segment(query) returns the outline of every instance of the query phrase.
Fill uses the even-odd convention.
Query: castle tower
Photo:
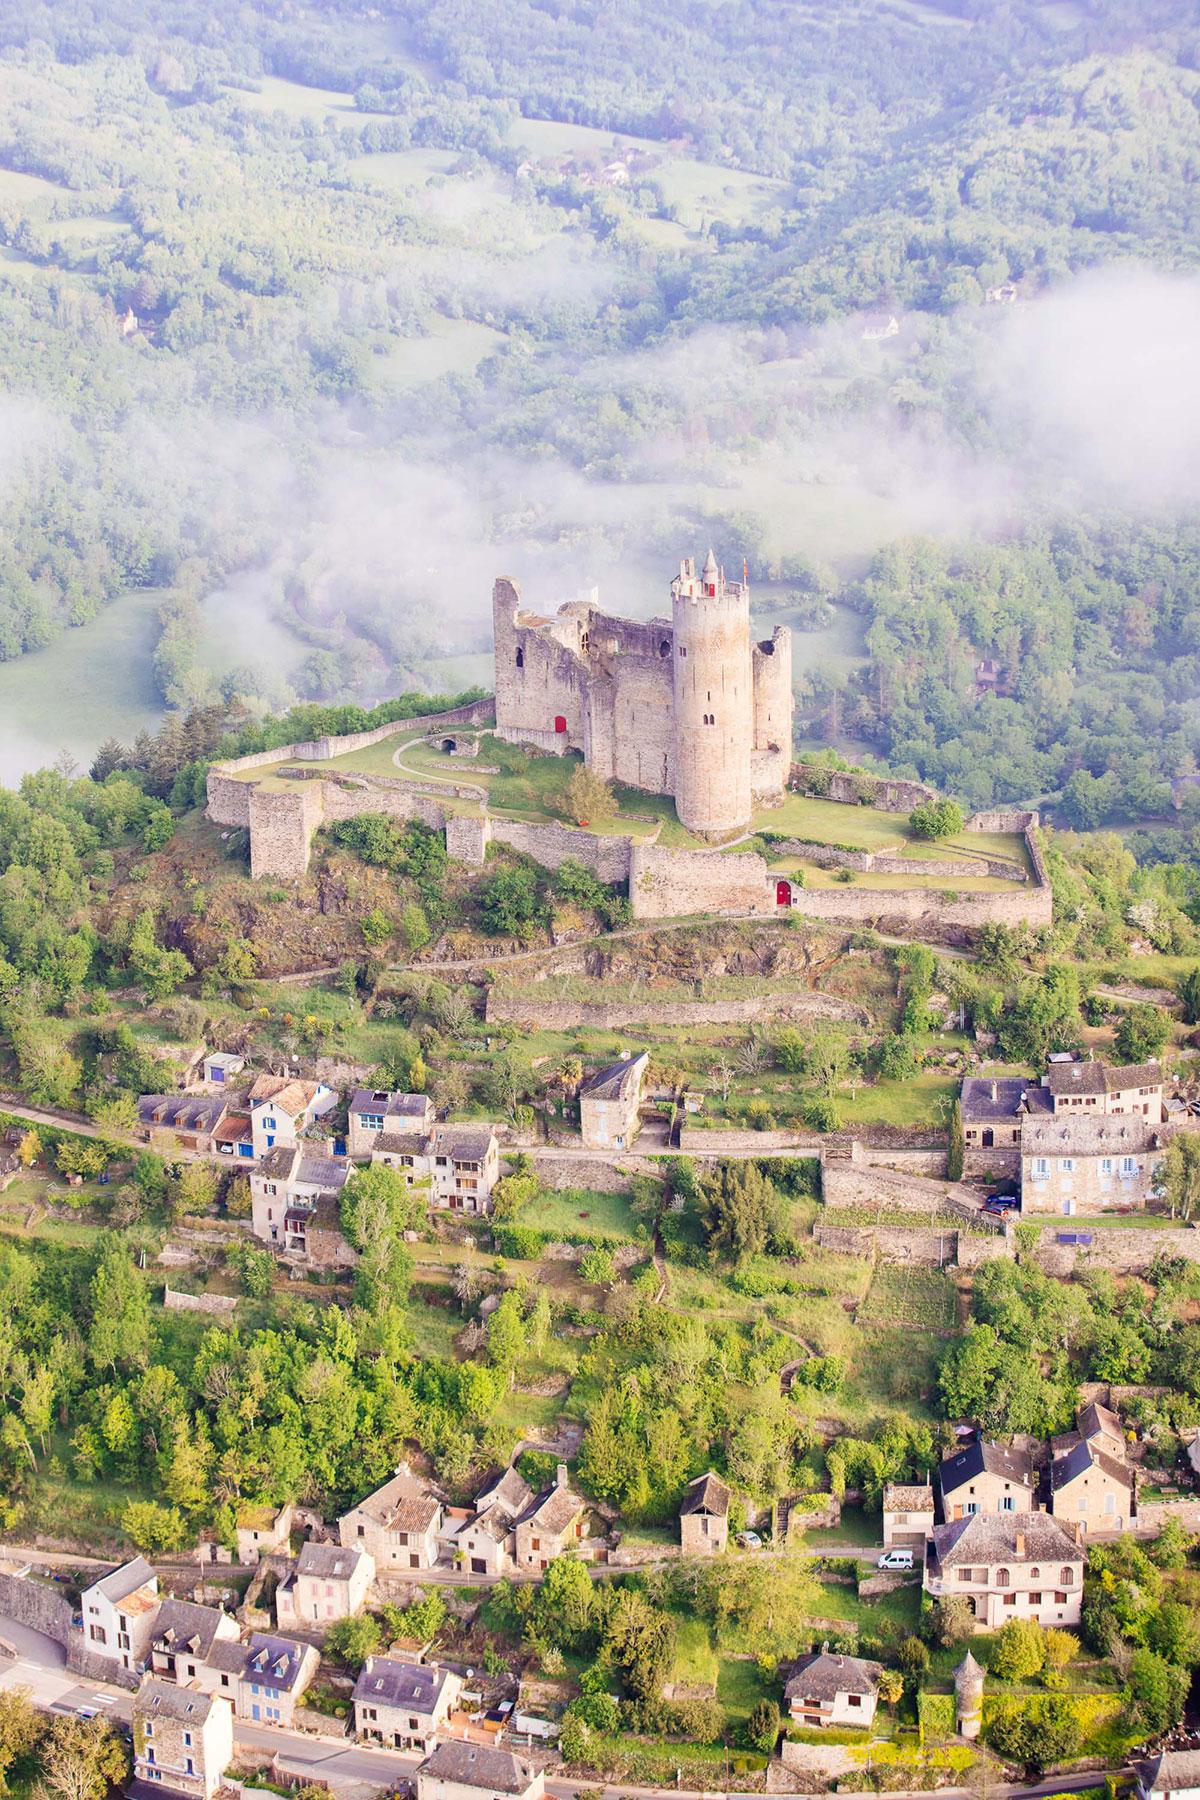
[[[693,558],[685,558],[672,585],[673,618],[674,792],[677,815],[686,828],[701,834],[719,834],[749,825],[752,814],[752,749],[755,733],[748,588],[745,583],[727,582],[710,548],[702,571],[697,575]]]
[[[981,1730],[984,1689],[984,1672],[969,1650],[954,1672],[956,1728],[958,1734],[969,1740],[978,1739]]]

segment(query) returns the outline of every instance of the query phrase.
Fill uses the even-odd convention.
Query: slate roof
[[[648,1053],[643,1052],[597,1071],[583,1080],[579,1090],[581,1097],[602,1100],[628,1099],[635,1092],[648,1061]]]
[[[303,1545],[297,1560],[296,1571],[298,1575],[323,1580],[335,1579],[348,1581],[362,1558],[363,1553],[355,1549],[332,1544],[320,1544],[309,1542]]]
[[[144,1557],[139,1556],[131,1561],[114,1569],[94,1583],[89,1591],[98,1591],[114,1605],[124,1601],[154,1579],[154,1570]]]
[[[223,1096],[175,1095],[145,1095],[138,1099],[138,1117],[142,1124],[164,1126],[175,1130],[212,1133],[226,1108],[227,1103]]]
[[[1142,1154],[1165,1145],[1173,1135],[1173,1129],[1136,1115],[1112,1114],[1073,1114],[1068,1112],[1047,1118],[1028,1117],[1023,1123],[1021,1142],[1022,1154],[1040,1154],[1121,1155]]]
[[[890,1483],[885,1485],[883,1496],[883,1510],[888,1511],[897,1510],[913,1512],[932,1512],[934,1507],[933,1486],[926,1484],[911,1485]]]
[[[1010,1077],[971,1077],[963,1080],[961,1096],[961,1109],[964,1121],[1009,1119],[1017,1116],[1026,1089],[1033,1085],[1026,1076]]]
[[[1123,1424],[1117,1413],[1094,1401],[1081,1411],[1078,1420],[1079,1432],[1085,1439],[1100,1435],[1114,1440],[1124,1448],[1125,1436]]]
[[[298,1168],[294,1171],[292,1179],[298,1182],[318,1186],[327,1191],[336,1191],[343,1187],[350,1173],[350,1166],[344,1161],[326,1157],[318,1157],[302,1153]]]
[[[354,1114],[384,1115],[385,1119],[402,1120],[409,1118],[423,1121],[428,1115],[431,1105],[429,1098],[423,1094],[411,1094],[359,1088],[353,1092],[350,1102],[349,1111]]]
[[[1164,1077],[1162,1065],[1155,1061],[1138,1065],[1114,1066],[1094,1061],[1051,1064],[1044,1084],[1055,1098],[1067,1095],[1100,1095],[1144,1087],[1161,1087]]]
[[[689,1484],[679,1510],[681,1515],[688,1515],[702,1512],[719,1517],[726,1517],[729,1512],[732,1496],[730,1488],[710,1470],[705,1474],[696,1478]]]
[[[1092,1442],[1082,1440],[1065,1454],[1055,1458],[1050,1469],[1050,1486],[1055,1491],[1064,1487],[1094,1467],[1127,1491],[1133,1486],[1132,1474],[1128,1467]]]
[[[1085,1553],[1059,1520],[1045,1513],[1005,1514],[980,1512],[935,1528],[932,1536],[934,1560],[940,1569],[1045,1563],[1082,1562]],[[1023,1549],[1017,1550],[1017,1536],[1021,1536]]]
[[[360,1501],[354,1510],[363,1512],[387,1530],[424,1534],[437,1519],[442,1507],[442,1500],[426,1483],[406,1470],[397,1472],[387,1483]]]
[[[557,1536],[566,1531],[583,1507],[584,1501],[568,1487],[556,1485],[541,1492],[515,1523],[522,1524],[536,1524],[549,1535]]]
[[[434,1713],[450,1678],[448,1671],[428,1665],[403,1663],[380,1657],[370,1657],[365,1664],[354,1687],[353,1696],[355,1701],[394,1707],[429,1716]]]
[[[204,1723],[212,1709],[215,1697],[191,1688],[183,1688],[151,1676],[144,1680],[133,1700],[134,1717],[165,1716],[184,1723]]]
[[[273,1148],[260,1157],[253,1173],[268,1178],[286,1181],[290,1179],[295,1165],[303,1153],[299,1145],[286,1145]]]
[[[426,1154],[447,1154],[460,1161],[484,1161],[496,1141],[491,1126],[480,1127],[464,1124],[460,1125],[450,1124],[436,1127],[430,1137]]]
[[[495,1508],[502,1510],[512,1518],[526,1510],[533,1501],[533,1492],[515,1467],[509,1467],[479,1492],[474,1503],[479,1513]]]
[[[232,1142],[249,1139],[252,1131],[251,1120],[247,1114],[227,1116],[219,1125],[214,1128],[213,1135],[219,1142]]]
[[[831,1702],[841,1693],[875,1696],[879,1688],[873,1671],[876,1666],[856,1658],[822,1651],[800,1659],[784,1688],[784,1700]]]
[[[415,1156],[424,1154],[429,1137],[424,1131],[408,1132],[396,1132],[382,1131],[376,1139],[373,1149],[393,1154],[406,1154]]]
[[[177,1599],[170,1598],[163,1601],[156,1619],[153,1636],[153,1649],[170,1652],[189,1651],[205,1661],[217,1638],[218,1631],[227,1616],[220,1609]]]
[[[256,1632],[251,1635],[248,1645],[242,1647],[245,1658],[244,1674],[248,1680],[257,1678],[282,1691],[290,1691],[298,1681],[308,1659],[310,1645],[273,1634]]]
[[[1180,1790],[1200,1787],[1200,1750],[1183,1750],[1165,1753],[1134,1765],[1139,1782],[1147,1793],[1176,1792]]]
[[[492,1794],[523,1794],[535,1778],[534,1768],[510,1751],[491,1746],[450,1740],[439,1744],[419,1767],[416,1774],[457,1784],[474,1787]]]
[[[1007,1448],[982,1440],[977,1441],[943,1461],[937,1474],[943,1495],[955,1492],[968,1481],[987,1473],[1029,1488],[1034,1485],[1032,1461],[1027,1453]]]

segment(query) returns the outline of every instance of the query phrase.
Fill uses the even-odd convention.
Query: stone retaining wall
[[[949,1266],[957,1263],[960,1234],[952,1225],[943,1231],[877,1226],[841,1226],[821,1221],[814,1228],[814,1239],[825,1248],[869,1259],[880,1257],[890,1262],[918,1264],[934,1267]]]
[[[1169,1518],[1176,1520],[1186,1529],[1195,1532],[1200,1530],[1200,1496],[1181,1496],[1162,1500],[1145,1500],[1139,1497],[1137,1505],[1136,1531],[1140,1535],[1157,1535]]]
[[[557,1157],[551,1152],[538,1152],[535,1158],[535,1166],[540,1185],[545,1188],[562,1189],[583,1189],[607,1192],[628,1192],[630,1187],[629,1176],[621,1167],[600,1159],[594,1161],[577,1157]],[[528,1222],[537,1222],[531,1218]]]
[[[1103,1267],[1118,1273],[1138,1273],[1147,1269],[1160,1251],[1180,1256],[1189,1261],[1200,1263],[1200,1231],[1185,1229],[1100,1226],[1092,1231],[1093,1242],[1090,1246],[1062,1245],[1055,1241],[1059,1231],[1076,1229],[1071,1219],[1061,1219],[1043,1228],[1041,1239],[1034,1253],[1038,1265],[1049,1274],[1067,1276],[1082,1267]]]
[[[656,1002],[653,998],[587,1002],[547,1001],[535,995],[511,995],[494,987],[487,992],[486,1021],[525,1024],[531,1029],[569,1030],[581,1027],[608,1029],[634,1023],[661,1025],[691,1025],[704,1026],[741,1023],[770,1018],[795,1019],[821,1017],[862,1022],[862,1011],[850,1003],[818,993],[773,994],[721,1001],[694,1001]]]
[[[736,1151],[754,1151],[765,1155],[774,1152],[819,1157],[820,1149],[812,1134],[796,1130],[772,1130],[756,1131],[752,1129],[723,1128],[710,1130],[683,1125],[680,1134],[680,1152],[684,1154],[717,1156]]]
[[[856,889],[852,887],[801,890],[796,912],[816,922],[867,926],[886,935],[902,935],[913,930],[931,937],[975,930],[985,924],[1000,923],[1013,927],[1027,925],[1034,929],[1050,928],[1052,920],[1052,897],[1049,887],[1031,886],[1019,891],[968,894],[955,901],[946,901],[931,890]]]
[[[718,851],[674,850],[635,841],[630,848],[629,894],[634,919],[649,919],[700,914],[776,914],[774,883],[769,886],[765,858],[755,853],[724,854]]]
[[[575,860],[585,865],[604,883],[623,886],[629,880],[630,870],[631,840],[627,837],[592,834],[560,824],[530,824],[490,817],[486,821],[491,839],[527,854],[547,869],[557,869],[564,861]]]
[[[989,857],[946,859],[910,858],[891,853],[844,849],[838,846],[813,843],[803,839],[789,838],[771,843],[772,858],[797,855],[820,867],[840,867],[865,873],[876,872],[913,876],[926,876],[948,880],[988,875],[1024,883],[1028,880],[1027,872],[1013,861]]]
[[[164,1290],[164,1309],[197,1312],[216,1315],[233,1313],[238,1304],[237,1297],[206,1294],[195,1295],[174,1291],[167,1286]]]

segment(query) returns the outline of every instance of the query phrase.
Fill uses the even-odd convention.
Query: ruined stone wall
[[[578,861],[593,871],[602,882],[620,886],[628,880],[630,871],[630,839],[618,836],[601,836],[557,824],[529,824],[492,817],[489,821],[491,838],[529,855],[547,869],[556,869],[566,860]]]
[[[724,854],[714,851],[671,850],[634,842],[630,862],[630,895],[634,918],[647,919],[697,914],[776,913],[774,887],[768,888],[766,861],[758,854]]]
[[[868,804],[880,810],[907,814],[918,804],[939,798],[937,791],[918,782],[895,778],[828,770],[818,765],[793,763],[789,781],[798,791],[847,805]]]
[[[389,722],[366,731],[332,737],[326,736],[314,741],[296,745],[289,753],[299,759],[326,760],[372,746],[396,735],[419,735],[427,731],[438,731],[456,726],[483,726],[493,720],[496,700],[490,696],[443,713]],[[272,752],[277,760],[281,752]]]
[[[976,832],[1008,834],[1023,834],[1028,827],[1038,825],[1039,815],[1035,812],[1021,810],[987,811],[975,813],[965,821],[964,832]]]
[[[913,876],[927,876],[940,879],[977,878],[984,875],[1025,882],[1028,878],[1024,869],[1013,861],[996,858],[954,859],[909,858],[887,853],[853,850],[791,838],[771,843],[775,857],[797,855],[821,867],[840,867],[866,873],[875,872]]]
[[[476,866],[482,866],[486,857],[487,845],[492,841],[492,823],[489,817],[482,815],[477,816],[448,814],[445,821],[446,849],[450,858]]]
[[[886,933],[957,928],[969,930],[991,922],[1016,927],[1024,924],[1036,929],[1049,928],[1052,918],[1052,896],[1048,887],[1032,886],[1019,891],[964,894],[958,901],[945,901],[933,890],[874,890],[842,888],[800,890],[798,909],[802,916],[818,921],[847,925],[862,924]]]
[[[717,1156],[737,1152],[765,1155],[784,1153],[795,1155],[819,1156],[819,1150],[811,1133],[776,1129],[757,1131],[752,1129],[724,1128],[710,1130],[684,1125],[680,1134],[680,1151],[685,1154]]]
[[[824,1017],[861,1020],[861,1009],[834,997],[815,993],[773,994],[724,1001],[655,1001],[653,997],[595,1002],[547,1001],[528,991],[512,995],[493,988],[488,994],[486,1012],[488,1022],[530,1022],[531,1028],[569,1030],[581,1027],[608,1029],[634,1023],[661,1025],[695,1025],[730,1024],[768,1018],[801,1018]]]
[[[207,816],[216,824],[231,827],[248,829],[250,825],[250,796],[253,791],[253,784],[224,774],[215,769],[209,772],[206,780],[207,802]]]
[[[163,1304],[166,1310],[191,1311],[215,1315],[232,1313],[238,1304],[237,1297],[206,1294],[194,1295],[173,1291],[167,1286],[164,1290]]]

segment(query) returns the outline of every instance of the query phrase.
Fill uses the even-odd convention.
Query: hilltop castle
[[[565,603],[551,619],[523,610],[518,584],[502,576],[493,586],[496,732],[502,738],[546,751],[581,750],[588,768],[616,783],[673,797],[681,824],[699,834],[723,834],[749,825],[755,808],[780,799],[791,765],[793,707],[791,633],[778,626],[769,639],[751,643],[748,583],[727,580],[710,550],[701,571],[686,557],[671,585],[672,617],[640,622],[605,614],[592,600]]]

